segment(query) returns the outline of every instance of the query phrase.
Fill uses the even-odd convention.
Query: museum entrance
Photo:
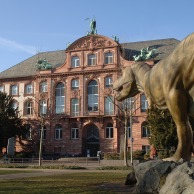
[[[86,140],[86,148],[85,146],[86,150],[87,156],[92,157],[96,157],[97,155],[97,151],[101,150],[100,149],[99,133],[99,129],[94,125],[90,125],[87,127]]]

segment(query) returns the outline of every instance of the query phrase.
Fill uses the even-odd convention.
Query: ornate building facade
[[[146,63],[153,65],[166,56],[172,51],[179,41],[174,39],[168,39],[119,44],[117,40],[97,34],[90,34],[75,41],[64,50],[39,53],[24,61],[0,73],[0,91],[5,92],[13,96],[15,101],[13,106],[18,108],[22,117],[25,121],[28,132],[22,140],[33,152],[37,153],[39,149],[40,129],[43,124],[43,153],[56,153],[62,155],[69,154],[86,156],[84,155],[96,156],[97,151],[119,153],[123,145],[124,125],[122,121],[122,111],[117,107],[118,103],[114,99],[114,95],[112,91],[112,84],[120,77],[123,66],[123,60],[128,66],[134,63],[133,56],[139,53],[143,47],[152,47],[157,49],[157,56]],[[128,100],[135,105],[132,124],[133,144],[133,150],[145,150],[149,149],[149,129],[145,126],[147,103],[144,94],[141,94],[136,97]],[[16,147],[16,151],[23,151],[21,145],[17,142]],[[130,149],[130,138],[128,145]]]

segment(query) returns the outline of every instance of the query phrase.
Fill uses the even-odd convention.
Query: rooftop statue
[[[119,38],[116,36],[114,35],[112,36],[115,42],[119,43]]]
[[[190,160],[192,152],[194,152],[193,141],[193,133],[189,121],[189,116],[194,117],[194,45],[194,33],[187,37],[181,42],[179,44],[169,56],[165,58],[160,61],[152,68],[147,64],[143,62],[136,62],[130,66],[126,67],[123,71],[122,77],[114,82],[113,86],[113,90],[118,91],[116,98],[119,102],[129,97],[132,97],[141,92],[142,92],[146,95],[148,102],[150,108],[154,106],[160,109],[169,109],[177,128],[178,144],[175,154],[171,158],[165,159],[168,160],[177,161],[181,159]]]
[[[93,20],[90,20],[90,32],[87,32],[87,35],[96,34],[97,34],[96,24],[96,20],[95,19],[91,19]],[[90,18],[85,19],[87,20]]]
[[[134,55],[133,57],[135,62],[136,61],[142,61],[150,59],[155,57],[156,55],[156,53],[157,49],[149,49],[149,47],[145,48],[142,48],[141,51],[140,55],[135,56],[137,55]]]
[[[42,59],[44,60],[38,60],[37,64],[35,65],[38,70],[48,70],[52,69],[52,65],[48,63],[46,59]]]

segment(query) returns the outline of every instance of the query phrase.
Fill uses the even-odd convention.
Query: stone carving
[[[42,59],[44,60],[38,60],[37,64],[35,65],[38,70],[48,70],[52,69],[52,65],[48,63],[46,59]]]
[[[96,36],[92,35],[94,36],[89,36],[82,38],[69,46],[67,50],[86,50],[100,48],[110,47],[117,46],[117,44],[113,41],[110,39],[108,39],[104,37],[99,35],[94,35]]]
[[[155,57],[156,55],[156,53],[157,49],[151,49],[148,47],[146,48],[142,48],[141,51],[140,55],[136,55],[138,56],[134,55],[133,57],[135,61],[142,61],[150,59]]]
[[[126,67],[123,71],[122,77],[116,81],[113,85],[113,90],[119,91],[116,97],[117,101],[121,101],[129,97],[132,97],[141,92],[143,92],[146,96],[150,107],[154,106],[163,109],[169,109],[177,128],[178,144],[176,151],[173,157],[168,159],[169,160],[177,161],[181,159],[187,160],[191,160],[191,155],[194,150],[193,147],[193,133],[189,121],[189,116],[194,117],[194,45],[194,33],[184,39],[167,58],[165,58],[160,61],[152,68],[147,64],[142,62],[136,62],[129,67]]]

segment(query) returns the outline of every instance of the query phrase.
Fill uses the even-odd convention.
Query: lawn
[[[82,172],[77,172],[70,174],[66,174],[40,177],[20,179],[4,180],[0,180],[0,193],[19,194],[29,193],[30,194],[69,194],[73,193],[78,194],[80,193],[85,194],[97,194],[118,193],[114,191],[116,185],[129,189],[124,185],[126,177],[129,171],[121,171],[115,170],[117,171],[110,171]],[[116,188],[120,190],[120,188]]]
[[[32,171],[28,170],[30,171],[24,170],[26,171],[18,170],[0,170],[0,175],[12,174],[23,173],[29,173],[34,172]],[[0,192],[1,192],[1,191],[0,190]]]

